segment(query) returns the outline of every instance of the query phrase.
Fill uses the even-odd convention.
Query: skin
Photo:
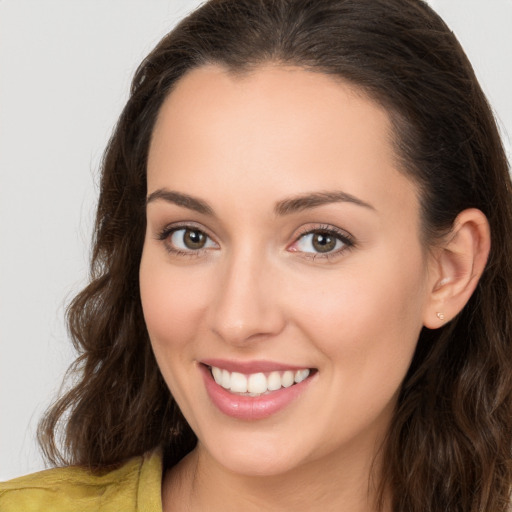
[[[199,440],[197,448],[166,475],[163,486],[163,511],[180,502],[185,510],[331,510],[356,512],[373,510],[374,485],[368,483],[372,467],[377,476],[382,464],[377,451],[388,429],[399,388],[409,366],[422,326],[439,327],[443,322],[434,314],[441,306],[447,321],[463,306],[478,279],[478,267],[463,274],[468,258],[455,258],[456,250],[427,251],[421,242],[418,190],[398,167],[387,112],[353,87],[326,75],[269,64],[243,76],[235,76],[220,67],[206,66],[187,73],[165,101],[154,129],[148,160],[148,197],[161,189],[186,194],[205,202],[212,212],[201,212],[154,195],[147,205],[147,231],[140,268],[141,299],[152,346],[164,379]],[[232,418],[216,409],[206,391],[198,363],[210,357],[241,361],[265,360],[318,370],[300,397],[271,417],[250,422]],[[291,198],[340,190],[363,203],[336,201],[283,214],[275,211],[276,204]],[[352,240],[352,247],[339,242],[330,255],[318,254],[305,231],[335,229]],[[487,225],[476,212],[461,219],[457,247],[472,248]],[[204,250],[185,249],[182,232],[160,235],[169,226],[179,230],[184,224],[209,236]],[[462,285],[462,275],[470,274]]]

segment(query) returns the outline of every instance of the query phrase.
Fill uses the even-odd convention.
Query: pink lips
[[[202,373],[208,395],[215,406],[223,413],[231,417],[243,420],[258,420],[266,418],[285,408],[303,393],[312,380],[310,376],[300,383],[255,397],[234,394],[228,391],[214,381],[208,366],[215,366],[233,372],[248,374],[252,373],[291,370],[298,370],[305,367],[285,366],[271,362],[261,361],[244,363],[210,359],[202,361],[199,367]]]
[[[221,359],[207,359],[200,362],[203,364],[209,366],[213,366],[225,369],[230,372],[237,372],[247,374],[262,372],[282,371],[289,370],[295,371],[305,368],[303,367],[286,365],[269,361],[253,361],[245,362],[241,361],[237,362]]]

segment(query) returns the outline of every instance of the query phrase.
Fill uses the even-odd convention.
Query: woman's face
[[[279,474],[310,463],[346,464],[348,460],[367,464],[387,429],[400,385],[412,358],[427,306],[430,288],[427,254],[420,241],[419,205],[415,185],[399,171],[387,112],[350,86],[325,75],[296,68],[265,66],[241,77],[215,66],[196,69],[181,79],[161,109],[150,147],[148,169],[147,230],[140,270],[141,297],[149,335],[161,371],[182,412],[199,438],[198,453],[227,469],[244,474]]]

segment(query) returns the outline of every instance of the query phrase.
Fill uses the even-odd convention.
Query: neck
[[[320,458],[293,469],[284,474],[265,476],[246,475],[234,473],[223,467],[210,457],[206,450],[200,444],[176,466],[167,472],[163,485],[163,512],[175,510],[175,504],[180,503],[180,509],[194,511],[208,510],[212,512],[224,512],[228,510],[242,510],[250,512],[293,510],[297,512],[310,512],[335,510],[341,512],[363,512],[376,511],[376,489],[381,468],[380,458],[375,456],[375,449],[361,452],[362,447],[328,458]]]

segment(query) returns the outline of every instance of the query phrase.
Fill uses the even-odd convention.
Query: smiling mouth
[[[244,374],[237,372],[231,372],[225,369],[213,366],[207,366],[215,382],[220,386],[231,393],[244,396],[256,397],[269,394],[284,388],[288,388],[305,380],[317,370],[308,368],[293,370],[274,371],[265,373],[261,372],[248,374]]]

